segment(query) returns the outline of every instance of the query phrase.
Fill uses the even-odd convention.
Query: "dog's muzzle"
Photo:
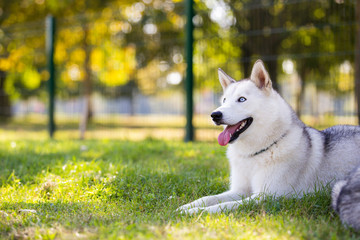
[[[211,114],[212,121],[213,120],[216,125],[220,125],[222,120],[223,116],[222,112],[218,111],[214,112]]]

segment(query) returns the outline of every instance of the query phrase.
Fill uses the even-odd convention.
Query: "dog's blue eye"
[[[247,99],[244,97],[240,97],[238,100],[238,102],[245,102]]]

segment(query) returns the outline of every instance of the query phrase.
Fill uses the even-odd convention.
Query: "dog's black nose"
[[[217,112],[213,112],[211,115],[213,121],[217,123],[222,119],[222,112],[218,111]]]

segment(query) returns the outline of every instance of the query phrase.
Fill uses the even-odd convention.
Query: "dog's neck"
[[[279,139],[278,139],[272,143],[267,147],[260,150],[250,155],[250,157],[254,157],[265,152],[271,148],[271,147],[275,145],[287,135],[288,131],[287,131],[282,135],[281,135]]]

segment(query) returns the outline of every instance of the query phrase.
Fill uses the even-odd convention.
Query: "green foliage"
[[[151,1],[147,2],[137,1],[89,1],[85,0],[77,1],[70,0],[64,1],[51,1],[33,0],[19,1],[15,0],[1,5],[0,12],[13,13],[0,15],[0,27],[6,30],[0,32],[0,54],[0,70],[8,72],[7,84],[13,97],[25,97],[18,88],[31,89],[35,86],[40,86],[33,76],[29,78],[29,72],[24,73],[24,65],[37,71],[42,80],[47,80],[45,52],[44,25],[45,17],[49,14],[53,14],[57,19],[57,27],[55,49],[55,57],[58,93],[62,96],[79,95],[79,89],[88,76],[94,83],[94,89],[104,92],[107,87],[125,87],[127,92],[129,86],[139,86],[140,90],[147,93],[154,93],[158,87],[158,81],[160,77],[164,80],[167,75],[172,72],[183,72],[184,68],[182,51],[183,45],[183,3],[178,1]],[[45,88],[36,88],[37,92],[30,91],[29,94],[36,94]],[[27,84],[22,84],[21,79],[26,79]],[[146,27],[151,27],[150,32],[146,32]],[[21,75],[15,79],[12,74]],[[167,66],[159,70],[161,64]],[[36,29],[28,32],[27,28]],[[129,84],[133,80],[137,84]],[[106,91],[104,95],[110,95]]]
[[[94,83],[94,89],[108,96],[113,95],[109,88],[124,88],[122,92],[127,92],[136,88],[147,94],[153,94],[160,89],[179,86],[170,86],[165,78],[174,71],[183,75],[185,67],[184,60],[184,2],[176,0],[136,1],[119,1],[109,0],[105,1],[73,0],[60,1],[26,0],[1,1],[0,24],[1,28],[0,35],[0,69],[7,72],[11,93],[20,96],[24,96],[15,86],[31,90],[37,85],[40,92],[44,88],[35,77],[28,78],[29,72],[25,73],[24,65],[37,72],[43,82],[47,80],[48,74],[45,69],[44,36],[44,19],[49,12],[58,18],[55,59],[56,59],[59,95],[79,95],[79,89],[87,76],[86,69],[90,69],[90,77]],[[326,90],[334,86],[323,83],[341,81],[341,76],[334,80],[330,69],[335,69],[345,61],[353,62],[355,25],[354,20],[354,1],[348,1],[264,1],[239,1],[235,0],[215,1],[200,1],[195,1],[195,18],[194,69],[197,88],[219,89],[216,74],[217,68],[221,67],[237,79],[248,77],[252,61],[260,57],[264,59],[275,83],[278,75],[277,71],[283,58],[292,59],[295,63],[296,69],[303,81],[313,81]],[[340,92],[352,90],[342,86]],[[11,74],[22,74],[15,79]],[[24,77],[28,84],[21,84]],[[37,91],[28,91],[31,96]]]
[[[227,189],[228,181],[228,167],[224,149],[214,144],[154,141],[150,140],[140,142],[118,141],[3,141],[0,148],[0,238],[25,238],[42,239],[67,238],[71,239],[81,237],[88,239],[228,239],[352,239],[360,238],[359,234],[345,228],[330,207],[329,189],[325,189],[313,194],[308,194],[303,199],[289,198],[274,199],[270,196],[260,204],[250,203],[242,206],[236,211],[213,215],[203,214],[192,216],[184,216],[176,214],[175,209],[181,205],[205,195],[219,193]]]

